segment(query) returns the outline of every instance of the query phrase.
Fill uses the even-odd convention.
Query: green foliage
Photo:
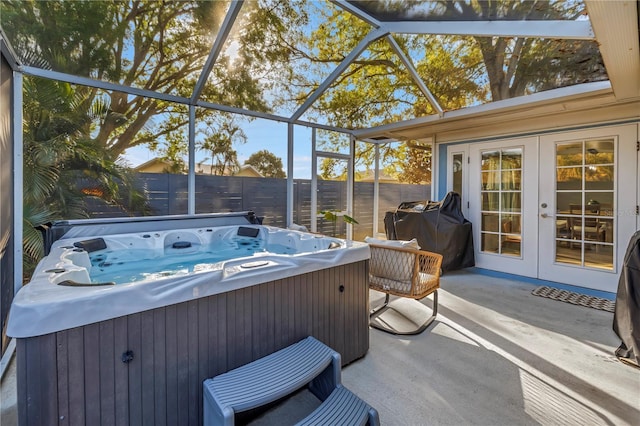
[[[24,181],[23,191],[25,272],[29,273],[43,254],[41,234],[35,229],[44,223],[60,219],[87,218],[86,198],[95,198],[120,207],[123,211],[143,214],[148,211],[145,194],[134,188],[131,172],[118,163],[110,152],[94,142],[90,136],[96,124],[109,114],[108,100],[94,97],[91,89],[81,88],[75,89],[65,83],[31,77],[24,79],[23,139]]]
[[[207,152],[210,156],[210,174],[219,176],[234,174],[239,168],[239,164],[237,158],[237,153],[233,147],[235,143],[242,143],[246,142],[246,135],[239,125],[230,114],[220,113],[208,118],[207,122],[207,127],[203,132],[205,136],[200,142],[196,143],[196,148]]]
[[[336,222],[340,216],[344,221],[345,223],[354,224],[360,224],[357,220],[350,216],[342,213],[340,211],[332,210],[323,210],[318,213],[325,219],[332,222]]]
[[[573,84],[606,79],[606,72],[596,44],[589,41],[485,37],[473,37],[466,39],[456,38],[475,51],[474,55],[481,54],[482,62],[468,61],[466,70],[471,73],[486,70],[488,91],[494,101]],[[436,0],[422,3],[429,5],[423,14],[424,18],[437,18],[443,20],[475,21],[480,20],[526,20],[563,19],[574,20],[584,12],[584,5],[580,2],[569,2],[561,0],[543,0],[525,1],[513,0],[499,1],[459,0],[455,1]]]
[[[414,141],[410,141],[402,146],[404,160],[400,162],[403,166],[398,175],[398,180],[402,182],[414,184],[431,183],[432,161],[432,149],[430,144],[421,143]]]
[[[39,65],[59,71],[105,80],[190,98],[227,7],[227,2],[209,1],[54,1],[3,1],[0,21],[10,38],[15,49],[27,64]],[[188,121],[187,107],[158,100],[129,95],[119,92],[107,92],[111,113],[97,126],[95,141],[117,156],[129,148],[139,145],[148,145],[153,149],[160,149],[167,158],[179,151],[171,145],[181,144],[180,151],[186,151],[185,125]],[[203,96],[206,100],[217,101],[235,98],[240,100],[236,106],[265,111],[263,95],[257,84],[253,69],[239,67],[233,72],[214,72],[205,86]],[[249,43],[242,48],[255,53],[261,51],[262,46]],[[210,111],[199,107],[196,118],[204,120]],[[230,60],[223,56],[218,59],[223,63]]]
[[[285,178],[286,174],[283,169],[283,164],[282,160],[274,154],[267,150],[261,150],[252,154],[243,164],[250,165],[260,172],[264,177],[279,178]]]

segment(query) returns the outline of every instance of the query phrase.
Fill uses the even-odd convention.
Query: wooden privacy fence
[[[195,188],[196,213],[224,212],[254,210],[258,216],[264,217],[264,224],[282,227],[286,226],[287,179],[222,176],[196,175]],[[188,179],[186,175],[162,173],[139,173],[137,177],[138,187],[146,192],[152,215],[164,215],[187,214],[187,191]],[[395,210],[400,203],[405,201],[428,200],[430,196],[430,185],[379,183],[379,209],[380,213],[378,229],[384,231],[383,217],[386,211]],[[374,186],[373,182],[356,182],[354,186],[354,208],[353,217],[360,223],[354,226],[354,239],[360,240],[373,232],[373,208]],[[318,180],[318,191],[317,202],[318,210],[343,210],[346,205],[347,184],[343,181]],[[294,179],[294,223],[310,227],[311,222],[311,180],[303,179]],[[90,217],[109,217],[122,216],[124,213],[116,207],[93,201],[89,204]],[[345,235],[345,223],[340,219],[335,223],[318,217],[318,232],[329,235]]]

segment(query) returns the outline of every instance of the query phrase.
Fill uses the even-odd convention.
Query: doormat
[[[610,312],[614,312],[615,306],[615,302],[602,298],[591,296],[569,291],[546,286],[540,286],[533,290],[532,293],[534,295],[561,301],[564,302]]]

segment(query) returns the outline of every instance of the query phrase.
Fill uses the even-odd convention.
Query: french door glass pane
[[[582,167],[557,167],[557,190],[582,190]]]
[[[587,166],[585,169],[585,189],[590,190],[613,190],[614,176],[613,177],[614,169],[614,165],[609,166]]]
[[[482,227],[483,231],[494,232],[499,232],[499,221],[500,215],[493,213],[482,213]]]
[[[492,171],[490,172],[482,172],[482,190],[496,190],[500,189],[500,173]]]
[[[481,183],[482,215],[481,232],[481,251],[509,256],[521,256],[522,237],[521,232],[521,217],[520,213],[522,209],[522,163],[523,151],[522,147],[513,147],[500,150],[489,150],[481,153]]]
[[[613,138],[604,140],[590,140],[556,144],[556,245],[555,262],[583,267],[613,270],[613,254],[615,221],[614,208],[614,192],[616,171],[613,163],[615,156]]]
[[[502,198],[502,204],[501,211],[510,212],[521,212],[521,193],[519,192],[509,191],[511,192],[504,192],[501,194]]]
[[[582,143],[578,142],[579,143],[561,143],[557,144],[556,151],[556,165],[558,166],[583,165],[582,152]]]
[[[499,170],[500,155],[500,151],[486,151],[481,154],[481,171],[494,170]]]
[[[585,164],[614,164],[614,145],[613,140],[591,140],[585,142]]]
[[[482,191],[482,211],[499,211],[499,192],[488,192]]]
[[[509,169],[522,169],[522,148],[515,148],[513,149],[508,149],[502,150],[501,167],[502,170]]]
[[[458,153],[453,155],[453,191],[457,193],[461,196],[461,199],[463,199],[465,194],[462,193],[463,173],[463,160],[464,158],[462,153]]]

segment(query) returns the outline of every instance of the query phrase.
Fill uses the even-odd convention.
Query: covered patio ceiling
[[[455,2],[354,1],[336,0],[331,2],[223,2],[224,17],[214,31],[209,53],[192,73],[194,85],[181,90],[151,87],[140,80],[74,74],[71,68],[36,60],[21,47],[13,65],[25,74],[173,102],[284,122],[341,131],[355,135],[359,139],[372,142],[415,139],[442,131],[454,131],[448,136],[454,139],[459,121],[473,119],[480,128],[500,120],[524,118],[539,119],[561,112],[578,113],[589,108],[615,108],[625,104],[637,103],[640,98],[640,63],[637,1],[606,1],[590,0],[546,2]],[[487,94],[490,82],[485,74],[476,76],[477,88],[487,93],[456,104],[448,100],[441,87],[424,68],[429,52],[419,51],[415,45],[434,38],[453,55],[458,47],[470,42],[473,37],[495,43],[499,38],[516,44],[520,40],[575,40],[596,43],[608,79],[597,78],[592,81],[566,81],[527,87],[518,95],[497,101]],[[252,16],[270,7],[282,7],[304,8],[306,19],[299,30],[301,39],[310,40],[326,27],[326,34],[333,35],[341,48],[351,45],[350,49],[323,64],[317,49],[327,49],[326,45],[294,45],[298,63],[289,69],[304,74],[304,78],[292,74],[290,85],[306,83],[296,92],[298,96],[271,103],[275,91],[282,88],[282,82],[267,81],[258,87],[266,88],[263,97],[269,105],[257,110],[229,97],[211,95],[212,86],[231,71],[234,58],[238,56],[238,34],[248,31]],[[354,66],[374,57],[381,42],[396,56],[383,58],[391,66],[403,69],[408,80],[401,83],[403,93],[396,87],[397,101],[386,109],[380,109],[367,120],[344,119],[352,111],[340,110],[330,112],[331,98],[346,93],[334,90],[352,73],[347,85],[353,87],[376,78],[370,74],[356,74]],[[360,40],[341,41],[341,20],[349,23],[355,16],[365,29]],[[21,39],[6,29],[8,44],[3,36],[2,49],[9,51],[12,45],[24,45],[26,39]],[[523,4],[532,5],[528,15],[513,11]],[[374,96],[366,101],[373,105],[382,102]],[[485,10],[490,3],[498,4],[494,11]],[[384,81],[399,83],[397,76]],[[315,62],[303,59],[305,55],[314,57]],[[554,14],[542,9],[555,7]],[[287,44],[287,39],[273,42]],[[3,20],[3,27],[12,24]]]
[[[585,0],[594,39],[598,44],[607,71],[608,81],[581,84],[534,94],[525,97],[505,100],[445,113],[440,116],[430,116],[359,130],[354,133],[360,139],[406,140],[422,137],[426,134],[438,134],[440,143],[468,138],[472,133],[475,138],[495,136],[495,125],[500,124],[509,132],[549,129],[549,119],[559,120],[559,124],[589,124],[592,117],[584,112],[598,110],[604,118],[618,119],[631,111],[632,116],[637,117],[640,112],[640,62],[638,1],[611,1]],[[566,25],[559,23],[555,28]],[[510,123],[508,130],[504,123]],[[464,126],[459,125],[464,121]]]

